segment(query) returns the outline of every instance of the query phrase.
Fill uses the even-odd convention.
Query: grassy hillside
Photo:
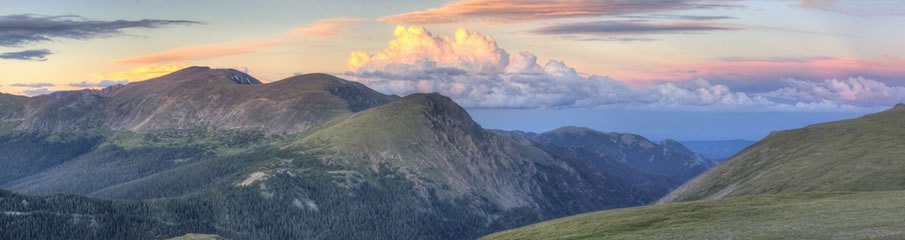
[[[729,158],[739,152],[756,143],[758,141],[746,140],[717,140],[715,141],[682,141],[682,144],[689,149],[702,155],[718,163]]]
[[[663,198],[660,202],[670,202],[720,198],[734,196],[796,192],[869,191],[905,190],[905,125],[905,105],[900,105],[893,109],[855,119],[814,125],[804,128],[773,133],[758,143],[748,148],[707,172],[695,178]]]
[[[521,240],[540,239],[546,240],[561,239],[901,239],[905,238],[905,222],[901,219],[905,211],[905,191],[848,193],[801,193],[753,196],[677,203],[597,212],[554,220],[494,234],[481,238],[485,240],[517,239]]]

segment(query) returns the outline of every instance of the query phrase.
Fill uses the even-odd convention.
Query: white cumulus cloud
[[[885,104],[905,100],[905,90],[901,87],[891,87],[881,82],[863,78],[817,82],[797,80],[784,80],[786,87],[766,92],[748,92],[736,91],[725,85],[712,83],[702,79],[684,82],[654,84],[643,87],[634,87],[624,82],[603,76],[581,74],[562,61],[550,60],[542,65],[538,63],[535,55],[528,52],[509,53],[498,46],[492,37],[461,29],[457,30],[454,36],[436,35],[421,27],[400,27],[395,30],[396,39],[391,41],[387,48],[372,54],[360,51],[351,53],[344,77],[365,84],[382,92],[403,95],[419,92],[436,92],[449,96],[463,106],[477,108],[554,108],[577,107],[610,107],[640,109],[705,110],[827,110],[852,109],[861,104]]]

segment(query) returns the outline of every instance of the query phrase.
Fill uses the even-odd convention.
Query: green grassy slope
[[[855,119],[814,125],[804,128],[773,133],[758,143],[742,151],[720,165],[690,181],[662,199],[661,202],[670,202],[719,198],[733,196],[794,192],[869,191],[905,190],[905,125],[905,105],[900,105],[893,109]]]
[[[714,200],[695,201],[597,212],[550,221],[489,235],[480,239],[491,240],[518,239],[522,240],[539,239],[549,240],[558,239],[901,239],[905,238],[905,222],[901,219],[905,211],[905,191],[891,191],[887,192],[835,193],[801,193],[751,196]]]

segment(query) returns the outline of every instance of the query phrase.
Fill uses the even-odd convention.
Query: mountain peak
[[[437,93],[414,93],[403,97],[399,100],[415,103],[424,104],[445,104],[450,103],[455,104],[451,99],[445,96],[441,95]]]
[[[327,74],[319,73],[312,73],[308,74],[297,75],[273,83],[280,85],[283,85],[287,87],[293,86],[293,88],[326,90],[332,87],[343,86],[351,84],[355,84],[356,83]]]
[[[414,93],[397,100],[401,103],[416,105],[423,107],[423,111],[430,117],[445,116],[455,119],[462,120],[466,122],[472,122],[471,118],[464,108],[461,107],[450,98],[437,93]]]
[[[244,72],[233,69],[221,68],[212,68],[205,66],[192,66],[171,73],[148,81],[164,81],[168,82],[179,81],[189,81],[193,82],[202,81],[221,81],[228,80],[234,83],[244,85],[251,85],[262,84],[262,82]]]

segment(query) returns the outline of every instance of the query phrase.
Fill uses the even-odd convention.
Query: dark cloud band
[[[123,29],[134,28],[157,28],[169,25],[177,25],[198,24],[202,23],[198,21],[146,19],[133,21],[127,20],[104,21],[87,19],[79,16],[70,15],[60,16],[49,16],[21,15],[12,15],[0,16],[0,46],[9,47],[16,47],[35,42],[49,41],[57,38],[84,39],[108,37],[120,34]]]
[[[69,86],[76,87],[81,87],[85,88],[94,87],[108,87],[116,85],[125,85],[129,83],[127,80],[120,80],[116,81],[112,80],[101,80],[100,82],[96,83],[90,83],[86,81],[83,81],[79,83],[70,83]]]
[[[28,50],[16,52],[8,52],[0,54],[0,59],[22,60],[31,61],[43,61],[47,60],[45,56],[52,54],[51,50],[45,49],[36,49],[32,50]]]
[[[17,83],[9,85],[12,87],[16,87],[35,88],[39,88],[54,87],[55,85],[51,83]]]
[[[553,35],[572,34],[605,35],[625,35],[648,34],[681,33],[734,30],[735,28],[718,25],[695,23],[672,23],[668,24],[636,22],[630,21],[598,21],[594,22],[571,23],[555,25],[539,28],[531,31],[532,33]]]

